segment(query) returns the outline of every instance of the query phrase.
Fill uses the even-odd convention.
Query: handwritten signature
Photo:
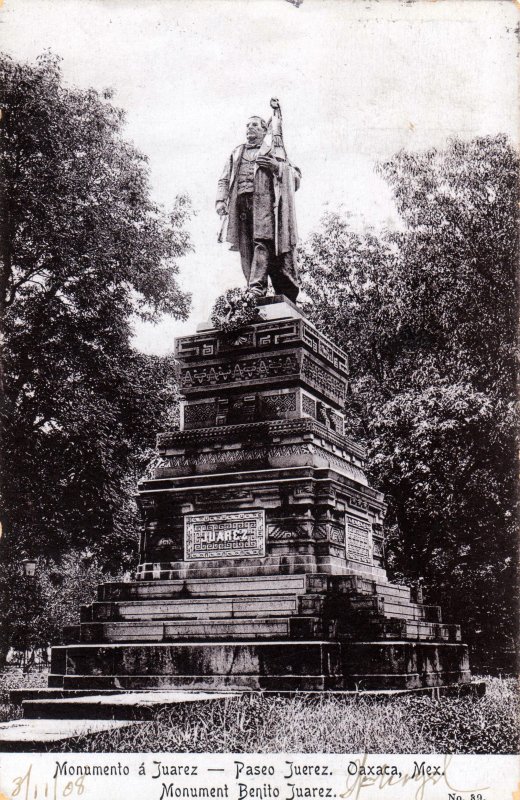
[[[378,769],[368,764],[368,756],[364,755],[362,759],[349,763],[356,765],[347,776],[345,791],[338,795],[341,799],[351,798],[355,800],[361,797],[363,790],[370,788],[380,790],[393,786],[412,784],[416,784],[415,800],[424,800],[427,786],[442,783],[453,792],[482,792],[490,787],[459,788],[452,785],[448,774],[452,756],[446,755],[442,766],[432,766],[422,762],[414,761],[414,766],[411,772],[402,773],[389,767],[386,763]]]

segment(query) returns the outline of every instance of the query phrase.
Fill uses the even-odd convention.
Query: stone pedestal
[[[195,336],[179,338],[176,346],[182,402],[180,431],[159,435],[154,473],[140,484],[140,502],[145,524],[136,579],[133,583],[111,583],[100,586],[98,602],[82,610],[82,624],[67,632],[71,644],[53,650],[51,686],[75,689],[210,688],[292,690],[404,689],[452,684],[469,680],[467,650],[457,625],[442,625],[440,608],[411,601],[410,588],[389,583],[385,572],[382,524],[385,508],[383,496],[367,484],[362,448],[344,435],[343,405],[348,379],[348,356],[326,338],[285,298],[275,297],[259,302],[259,321],[227,335],[202,324]]]
[[[364,473],[364,450],[344,435],[344,420],[342,412],[348,377],[347,356],[316,330],[291,303],[275,300],[260,306],[262,321],[229,335],[201,326],[198,335],[177,339],[175,352],[179,365],[179,380],[184,399],[181,409],[181,431],[158,436],[158,461],[153,478],[140,484],[140,501],[146,521],[138,579],[189,577],[193,575],[240,575],[323,572],[330,574],[369,574],[384,581],[382,523],[385,508],[382,495],[369,487]]]

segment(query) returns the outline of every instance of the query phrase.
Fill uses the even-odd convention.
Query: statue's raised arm
[[[269,277],[275,292],[295,302],[299,291],[296,257],[297,235],[294,194],[299,186],[301,173],[288,159],[283,140],[281,107],[278,100],[272,97],[271,104],[273,114],[268,123],[259,116],[250,117],[246,124],[246,141],[234,149],[227,160],[218,184],[216,210],[224,221],[219,239],[229,241],[232,250],[240,251],[242,267],[250,291],[257,296],[265,296]]]

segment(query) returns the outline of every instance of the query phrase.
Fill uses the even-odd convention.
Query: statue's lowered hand
[[[225,201],[218,201],[216,204],[216,210],[217,214],[221,217],[225,216],[227,214],[227,210]]]

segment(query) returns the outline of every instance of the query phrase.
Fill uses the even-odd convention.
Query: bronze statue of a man
[[[253,116],[246,123],[246,142],[234,149],[227,161],[218,183],[216,210],[221,217],[228,215],[226,240],[231,243],[231,249],[240,251],[242,269],[251,292],[258,296],[264,296],[267,291],[269,276],[275,293],[284,295],[295,303],[299,290],[296,258],[297,232],[294,201],[294,193],[298,188],[301,176],[299,170],[279,153],[286,153],[282,148],[267,144],[268,125],[261,117]]]

